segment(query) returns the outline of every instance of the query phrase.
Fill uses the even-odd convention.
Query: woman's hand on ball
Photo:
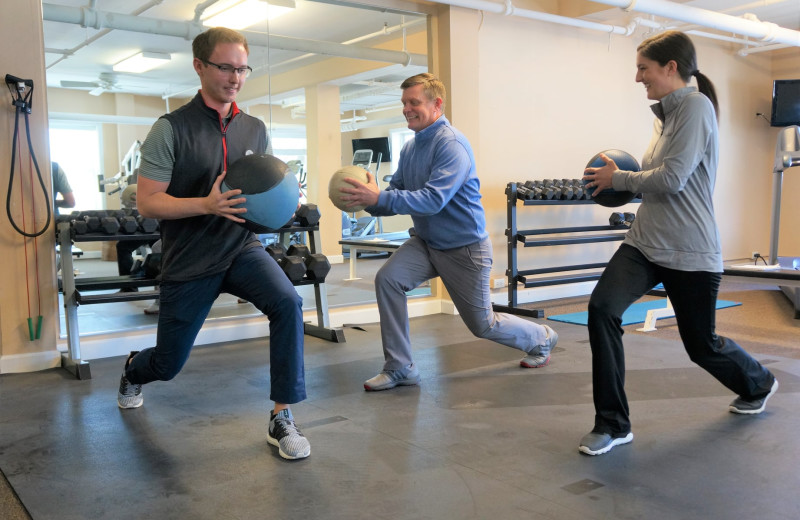
[[[340,191],[347,194],[340,199],[346,201],[348,207],[365,206],[372,206],[378,203],[379,195],[381,191],[377,184],[373,175],[367,171],[367,183],[363,183],[353,178],[342,179],[353,187],[341,188]]]
[[[605,163],[603,167],[589,167],[584,170],[583,180],[588,181],[586,187],[593,190],[592,197],[606,189],[613,188],[612,183],[613,173],[618,170],[616,163],[606,155],[601,153],[600,156]]]
[[[241,189],[233,189],[222,193],[220,187],[222,182],[227,172],[223,172],[215,181],[209,194],[206,198],[206,206],[208,213],[226,218],[238,223],[242,223],[245,221],[235,215],[247,212],[246,208],[234,208],[233,206],[246,202],[244,197],[236,197],[241,194]]]

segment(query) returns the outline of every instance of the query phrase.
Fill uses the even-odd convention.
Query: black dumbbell
[[[158,223],[157,219],[144,217],[140,214],[137,218],[137,222],[140,230],[145,233],[154,233],[158,228]]]
[[[82,218],[86,224],[87,228],[87,232],[90,233],[99,231],[101,226],[101,222],[99,217],[94,215],[87,215]]]
[[[300,226],[307,227],[316,226],[319,222],[321,215],[319,210],[316,204],[302,204],[295,214]]]
[[[88,225],[84,219],[76,219],[71,221],[71,227],[77,235],[82,235],[88,233]]]
[[[306,273],[305,273],[308,279],[322,282],[330,271],[331,269],[331,264],[325,255],[316,253],[315,254],[311,254],[305,259]]]
[[[286,256],[286,251],[285,247],[281,244],[277,243],[273,243],[265,247],[266,252],[274,259],[277,261],[282,258]]]
[[[523,200],[535,200],[535,192],[533,188],[529,188],[524,185],[517,185],[517,198]]]
[[[310,250],[306,245],[300,244],[292,244],[286,251],[286,256],[296,256],[302,258],[305,262],[305,260],[310,254]]]
[[[135,233],[138,228],[138,223],[135,217],[128,215],[123,217],[119,219],[120,227],[120,231],[124,233],[131,234]]]
[[[626,224],[626,225],[631,226],[634,221],[636,216],[635,213],[629,212],[624,212],[623,214]]]
[[[107,216],[100,219],[100,227],[103,232],[107,234],[116,234],[120,228],[120,224],[117,218],[112,216]]]
[[[632,220],[630,221],[627,220],[622,212],[613,212],[609,218],[609,224],[612,226],[620,226],[624,225],[625,226],[630,227]]]
[[[162,253],[149,253],[145,258],[143,266],[143,271],[146,278],[150,278],[154,279],[161,273],[161,269]]]
[[[572,200],[574,197],[574,188],[570,185],[563,185],[560,189],[560,200]]]
[[[306,271],[306,266],[303,258],[296,256],[286,256],[278,260],[279,265],[291,282],[298,282],[302,280]]]
[[[541,200],[552,200],[556,198],[556,194],[557,192],[555,188],[551,185],[545,185],[541,190]]]

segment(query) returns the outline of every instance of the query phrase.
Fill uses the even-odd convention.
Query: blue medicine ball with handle
[[[610,149],[596,154],[587,164],[586,168],[599,168],[605,166],[605,161],[600,157],[601,153],[612,159],[620,170],[629,171],[640,171],[640,166],[637,160],[633,156],[626,152],[616,149]],[[608,207],[616,207],[624,205],[631,202],[636,196],[636,194],[628,191],[617,191],[612,188],[609,188],[602,191],[592,198],[597,204]],[[593,188],[588,188],[591,194],[594,190]]]
[[[299,188],[298,181],[284,162],[270,154],[250,154],[237,160],[229,166],[226,176],[221,185],[221,191],[226,192],[233,189],[240,189],[246,201],[233,207],[243,207],[247,209],[246,213],[236,215],[245,220],[244,227],[256,233],[271,233],[289,223],[297,208],[299,197]]]

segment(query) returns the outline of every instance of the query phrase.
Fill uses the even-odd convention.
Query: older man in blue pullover
[[[381,192],[371,175],[367,184],[348,179],[353,188],[342,188],[349,206],[366,205],[366,211],[377,216],[410,214],[414,225],[410,238],[387,261],[377,274],[375,282],[385,362],[382,372],[363,383],[367,391],[385,390],[401,385],[417,385],[420,381],[420,374],[412,359],[406,292],[437,275],[441,278],[465,324],[474,335],[523,351],[526,355],[520,362],[522,367],[531,368],[546,366],[559,335],[549,327],[511,315],[496,313],[492,309],[489,280],[492,262],[492,247],[486,227],[474,157],[469,143],[464,135],[454,128],[443,114],[445,87],[433,74],[425,73],[406,79],[401,86],[403,113],[415,137],[404,146],[400,154],[399,165],[387,189]]]

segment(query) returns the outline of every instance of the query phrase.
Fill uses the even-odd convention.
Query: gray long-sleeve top
[[[612,179],[613,189],[642,193],[642,201],[634,222],[623,243],[638,248],[651,262],[675,270],[719,272],[723,271],[720,239],[713,208],[713,194],[718,162],[718,130],[715,112],[711,101],[694,87],[685,87],[672,92],[650,107],[656,115],[653,135],[639,172],[616,171]]]

